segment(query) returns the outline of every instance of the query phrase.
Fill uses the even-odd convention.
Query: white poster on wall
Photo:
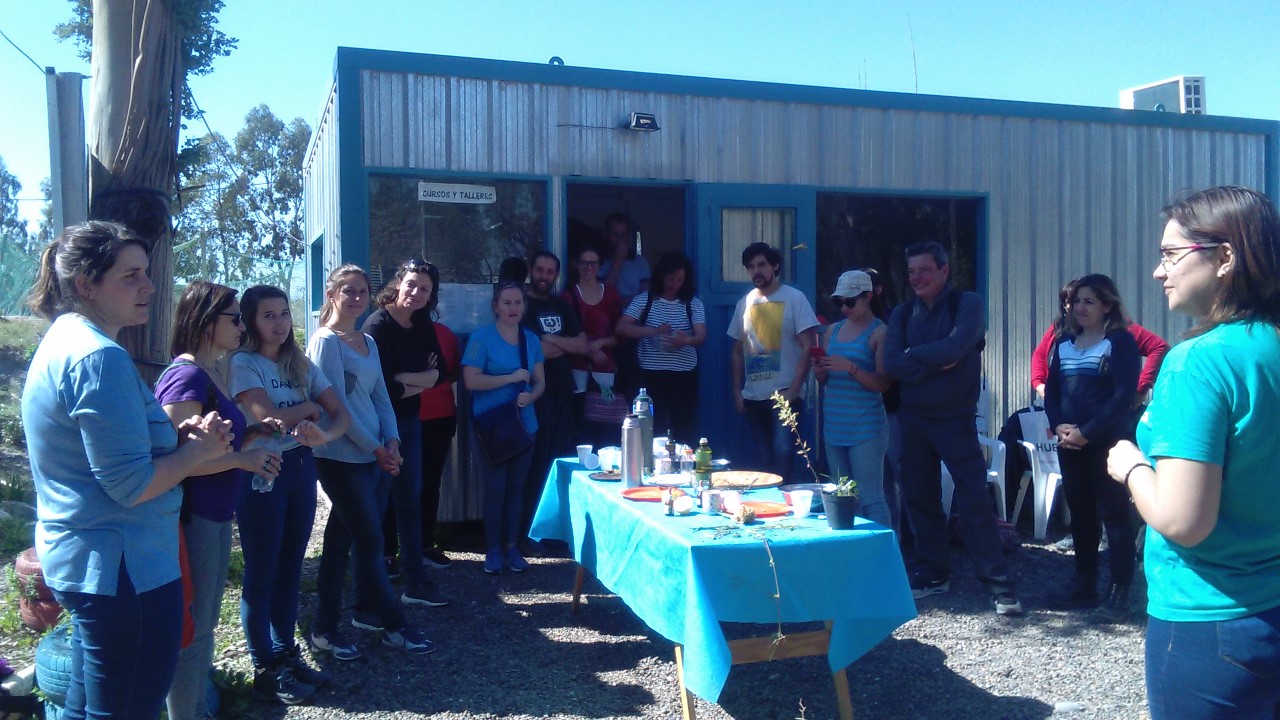
[[[433,202],[463,204],[493,204],[496,200],[496,190],[494,186],[424,182],[418,182],[418,200],[425,202]]]

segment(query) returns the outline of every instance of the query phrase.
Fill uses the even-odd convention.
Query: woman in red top
[[[561,296],[575,309],[588,340],[588,353],[584,356],[572,355],[572,366],[579,406],[590,384],[597,386],[606,400],[613,395],[618,367],[614,355],[618,340],[614,332],[623,310],[621,298],[615,289],[606,285],[599,279],[600,255],[594,248],[588,247],[579,253],[574,266],[577,279]],[[604,427],[599,423],[586,423],[579,413],[579,428],[586,428],[587,437],[580,441],[608,445],[617,441],[618,427]]]

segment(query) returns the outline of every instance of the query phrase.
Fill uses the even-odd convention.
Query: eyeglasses
[[[236,313],[222,312],[218,315],[229,317],[233,325],[239,326],[243,324],[243,313]]]
[[[597,267],[601,264],[599,260],[579,260],[577,264],[581,267]]]
[[[1170,270],[1184,259],[1193,253],[1201,250],[1210,249],[1221,246],[1224,243],[1197,243],[1185,246],[1172,246],[1160,248],[1161,259],[1160,262],[1163,269],[1166,273]]]

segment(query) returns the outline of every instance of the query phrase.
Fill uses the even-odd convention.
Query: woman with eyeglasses
[[[1164,210],[1167,223],[1159,247],[1161,259],[1153,274],[1162,285],[1170,310],[1191,316],[1197,324],[1168,354],[1148,408],[1138,425],[1137,444],[1123,440],[1111,450],[1106,464],[1112,479],[1125,488],[1148,525],[1143,563],[1148,583],[1146,658],[1147,694],[1152,720],[1195,720],[1280,717],[1280,525],[1276,520],[1276,499],[1280,497],[1280,474],[1276,470],[1275,433],[1280,424],[1280,215],[1265,194],[1239,187],[1220,187],[1198,192]]]
[[[1069,297],[1067,319],[1051,350],[1045,389],[1045,410],[1051,427],[1058,440],[1058,455],[1074,544],[1074,575],[1050,604],[1058,610],[1081,610],[1097,608],[1103,618],[1117,623],[1128,615],[1130,588],[1135,567],[1135,536],[1124,491],[1106,478],[1106,454],[1117,441],[1132,438],[1134,397],[1141,363],[1139,348],[1128,329],[1121,299],[1113,281],[1107,275],[1089,274],[1076,280]],[[1098,544],[1104,528],[1109,542],[1109,585],[1103,597],[1098,595],[1099,555]]]
[[[174,677],[183,627],[183,593],[180,572],[178,518],[183,494],[177,484],[207,463],[218,462],[231,450],[228,424],[216,412],[186,417],[175,428],[117,339],[122,328],[146,324],[155,287],[148,278],[148,244],[121,224],[93,221],[66,228],[44,251],[30,301],[32,311],[52,322],[32,358],[22,395],[22,417],[37,500],[35,543],[46,583],[71,619],[69,677],[64,707],[67,716],[129,720],[158,717]]]
[[[176,429],[188,417],[215,412],[230,423],[232,452],[203,464],[183,482],[181,524],[193,592],[191,607],[194,634],[190,645],[180,650],[177,670],[166,701],[171,720],[203,720],[211,715],[206,705],[208,676],[214,658],[213,631],[218,622],[229,569],[234,512],[252,474],[274,480],[283,460],[277,451],[260,447],[245,447],[246,441],[282,430],[282,424],[273,417],[248,427],[244,415],[231,398],[226,371],[226,356],[239,347],[244,328],[236,290],[206,281],[193,281],[184,291],[176,309],[171,351],[174,359],[157,382],[155,396]]]
[[[825,387],[823,407],[823,429],[829,473],[833,479],[851,477],[857,481],[862,515],[887,527],[892,527],[892,519],[884,491],[884,461],[889,441],[889,432],[882,395],[890,384],[883,367],[883,351],[886,326],[872,311],[874,288],[871,277],[863,271],[851,270],[842,274],[831,297],[845,317],[827,327],[821,345],[823,354],[813,359],[817,380]]]
[[[295,341],[288,294],[277,287],[260,285],[245,290],[240,304],[246,327],[242,348],[231,356],[230,383],[232,394],[254,423],[276,417],[290,432],[274,439],[282,460],[271,486],[244,492],[236,512],[244,563],[241,602],[241,620],[254,669],[253,696],[261,701],[296,704],[307,700],[330,678],[301,662],[295,636],[302,565],[313,524],[317,500],[315,459],[311,450],[341,437],[351,421],[338,395],[323,374],[306,357]],[[321,424],[322,410],[329,420]]]
[[[357,628],[379,632],[382,644],[414,655],[433,653],[435,644],[409,625],[402,604],[404,599],[392,591],[383,558],[382,515],[393,477],[399,473],[402,461],[396,418],[383,377],[379,347],[370,336],[357,330],[356,321],[368,310],[370,286],[366,273],[357,265],[345,264],[333,270],[328,277],[319,327],[308,342],[307,355],[331,381],[344,388],[340,398],[352,420],[344,435],[316,453],[320,483],[331,502],[317,577],[318,605],[311,635],[312,649],[333,654],[336,660],[351,661],[361,656],[359,649],[338,631],[348,559],[352,561],[357,601],[351,623]]]
[[[437,607],[449,602],[426,575],[423,551],[434,543],[423,536],[427,519],[423,514],[423,430],[419,415],[421,394],[439,383],[445,375],[441,372],[442,350],[430,315],[437,305],[438,269],[425,260],[417,259],[402,264],[377,297],[378,308],[363,323],[362,332],[373,338],[378,349],[383,377],[395,415],[400,441],[399,451],[403,460],[399,474],[390,479],[390,498],[379,498],[384,530],[384,549],[398,546],[400,550],[398,568],[405,580],[405,590],[400,598],[406,603]],[[439,477],[437,473],[431,493],[438,507]],[[387,553],[388,568],[393,567],[395,556]],[[431,527],[434,534],[435,517],[432,513]]]
[[[622,300],[617,290],[605,284],[599,277],[600,253],[589,245],[580,252],[570,273],[571,285],[561,295],[575,310],[588,341],[588,353],[584,356],[572,355],[572,363],[576,395],[579,402],[585,402],[585,395],[590,388],[598,388],[604,403],[613,402],[615,392],[620,392],[617,361],[614,354],[619,342],[614,331],[622,315]],[[579,413],[582,420],[579,425],[587,435],[581,440],[598,446],[612,444],[618,440],[620,429],[615,423],[604,423],[591,419],[592,413],[585,409]],[[626,398],[619,398],[622,404],[626,404]]]
[[[682,252],[667,252],[658,260],[649,289],[642,292],[633,299],[615,327],[618,335],[636,340],[641,375],[639,385],[647,389],[654,406],[654,427],[663,432],[670,429],[676,439],[692,445],[698,438],[698,348],[706,340],[706,318],[703,303],[696,296],[696,286],[692,264]]]
[[[495,322],[478,328],[467,343],[462,360],[463,383],[471,393],[473,417],[508,403],[514,403],[525,429],[531,434],[539,431],[533,403],[546,391],[541,343],[533,332],[520,326],[525,307],[523,290],[520,285],[507,281],[495,285],[492,306]],[[506,568],[517,574],[529,568],[518,547],[523,507],[523,490],[533,454],[533,444],[502,463],[491,463],[478,441],[474,459],[483,483],[483,504],[482,511],[486,551],[483,568],[486,573],[499,574]]]

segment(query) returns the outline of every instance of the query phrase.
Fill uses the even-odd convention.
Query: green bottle
[[[694,481],[695,487],[699,490],[711,488],[712,484],[712,461],[713,455],[707,437],[700,438],[699,446],[694,453]]]

